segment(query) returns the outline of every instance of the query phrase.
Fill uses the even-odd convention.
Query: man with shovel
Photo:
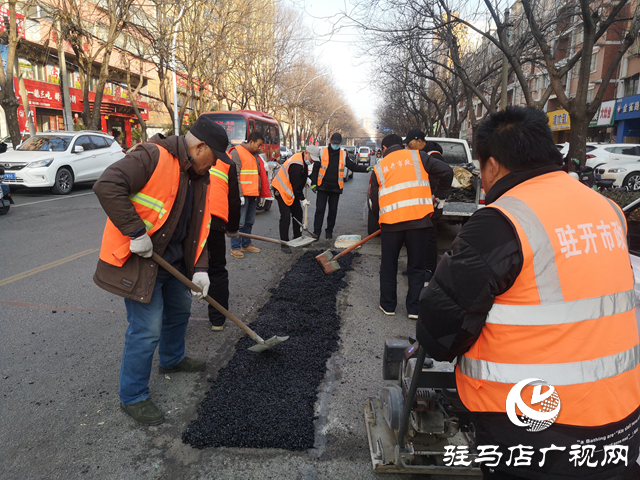
[[[201,115],[186,136],[155,136],[106,169],[93,188],[108,218],[103,237],[100,258],[94,277],[96,284],[105,290],[125,298],[128,322],[121,366],[119,394],[122,409],[139,423],[153,425],[163,423],[163,413],[149,398],[149,382],[154,352],[158,346],[160,373],[204,371],[206,361],[185,356],[185,334],[191,311],[191,296],[202,299],[209,289],[207,240],[211,218],[209,207],[210,170],[218,158],[230,161],[225,151],[229,141],[224,129],[211,120]],[[180,281],[150,258],[156,252],[167,264],[190,278],[200,292],[191,291]]]
[[[296,239],[301,236],[301,225],[303,218],[303,207],[307,207],[309,203],[304,194],[304,188],[307,183],[308,173],[308,168],[312,161],[319,161],[319,148],[315,146],[308,146],[306,151],[297,153],[282,165],[272,183],[272,187],[276,190],[275,196],[278,203],[280,213],[279,230],[281,240],[289,241],[289,225],[292,216],[294,218],[293,227],[293,235]],[[282,251],[288,254],[293,253],[289,245],[281,245]]]

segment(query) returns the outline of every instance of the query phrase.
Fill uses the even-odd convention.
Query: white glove
[[[207,295],[210,284],[209,276],[207,272],[197,272],[193,274],[192,282],[203,291],[199,292],[191,290],[191,294],[193,298],[198,299],[203,299]]]
[[[149,236],[146,232],[138,237],[130,240],[130,251],[135,254],[139,255],[145,258],[150,258],[153,253],[153,245]]]
[[[301,205],[302,207],[306,207],[306,206],[310,205],[310,200],[309,202],[306,198],[301,201]]]
[[[445,204],[445,200],[438,199],[437,197],[434,197],[434,207],[437,209],[443,209]]]
[[[245,202],[245,198],[244,196],[240,196],[241,207],[242,206],[244,206]]]
[[[306,182],[306,186],[311,186],[312,183],[310,178],[307,178]]]

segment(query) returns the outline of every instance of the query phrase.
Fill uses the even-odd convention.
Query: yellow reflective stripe
[[[136,192],[138,193],[130,195],[130,200],[160,213],[160,218],[167,212],[163,208],[165,204],[162,202],[154,198],[140,192]]]
[[[209,173],[218,177],[222,179],[227,183],[228,183],[228,175],[221,171],[213,168],[212,167],[209,171]]]
[[[155,226],[152,223],[144,219],[142,219],[145,225],[147,231],[149,231]]]
[[[258,174],[258,170],[242,170],[241,173],[241,175],[246,175],[244,174],[250,175],[248,174],[253,174],[257,175]]]

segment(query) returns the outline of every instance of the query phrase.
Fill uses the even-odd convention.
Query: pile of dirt
[[[342,269],[325,276],[315,257],[320,251],[305,253],[284,276],[277,288],[271,290],[272,295],[251,326],[262,338],[290,335],[289,340],[260,354],[246,350],[255,343],[247,336],[238,341],[235,354],[227,366],[221,369],[217,378],[210,380],[214,384],[198,408],[198,418],[190,423],[182,436],[183,442],[200,449],[208,447],[277,448],[289,450],[304,450],[314,447],[314,407],[318,387],[324,378],[327,360],[338,347],[340,322],[337,310],[336,296],[346,285],[344,278],[356,254],[348,254],[339,260]]]

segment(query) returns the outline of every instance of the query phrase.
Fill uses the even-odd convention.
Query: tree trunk
[[[20,131],[18,113],[19,103],[12,89],[10,90],[2,90],[2,107],[4,111],[11,141],[15,148],[20,144],[21,138],[21,133]]]
[[[568,159],[575,158],[579,160],[582,165],[584,165],[586,160],[586,139],[591,117],[586,115],[584,106],[580,107],[573,107],[573,104],[568,112],[571,120],[571,128],[569,138],[570,147],[567,156]]]

